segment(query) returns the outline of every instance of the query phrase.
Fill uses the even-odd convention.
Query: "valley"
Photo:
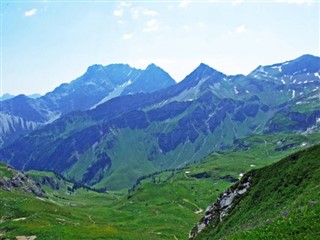
[[[19,189],[10,192],[1,190],[0,206],[2,210],[0,226],[2,237],[11,238],[22,235],[29,236],[35,236],[39,239],[148,239],[186,239],[193,226],[201,217],[208,206],[226,189],[232,185],[240,178],[239,174],[244,174],[254,169],[260,169],[265,166],[273,163],[301,149],[305,149],[319,142],[319,134],[299,135],[283,134],[279,135],[255,136],[239,140],[232,148],[219,152],[214,153],[197,163],[192,163],[182,169],[158,173],[144,179],[128,192],[112,192],[100,193],[82,188],[71,190],[74,184],[49,172],[30,171],[25,174],[41,183],[46,195],[40,198]],[[10,176],[3,164],[0,170],[1,178]],[[315,186],[311,181],[310,187]],[[319,205],[318,201],[315,206]]]

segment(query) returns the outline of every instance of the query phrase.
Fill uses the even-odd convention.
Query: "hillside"
[[[224,192],[213,205],[214,210],[210,207],[206,214],[210,216],[213,212],[209,225],[195,239],[293,239],[313,239],[314,236],[319,236],[320,230],[318,223],[320,219],[319,215],[320,205],[319,203],[320,197],[318,189],[320,180],[320,144],[316,146],[300,151],[291,155],[272,165],[259,169],[251,171],[244,175],[240,183],[229,188],[229,190]],[[226,201],[226,197],[231,196],[229,192],[239,192],[241,187],[239,187],[247,181],[250,185],[246,193],[235,195],[228,205],[222,204],[222,201]],[[224,213],[223,217],[220,213]]]

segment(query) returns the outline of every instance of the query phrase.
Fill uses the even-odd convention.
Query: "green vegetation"
[[[154,239],[186,239],[191,228],[201,217],[207,206],[211,204],[222,191],[232,185],[235,180],[239,178],[239,174],[268,165],[296,151],[319,142],[319,134],[307,135],[288,135],[284,134],[275,136],[255,136],[237,141],[233,147],[220,152],[216,152],[199,162],[193,163],[180,170],[160,172],[142,180],[129,192],[117,192],[99,193],[81,188],[71,191],[73,184],[50,172],[29,171],[27,174],[40,182],[48,198],[42,199],[19,191],[9,192],[0,190],[0,238],[11,239],[19,235],[36,235],[38,239]],[[255,236],[266,231],[261,225],[253,232],[243,232],[245,236]],[[319,210],[316,205],[309,198],[307,206],[312,210]],[[297,199],[296,206],[305,200],[297,198],[293,194],[292,199]],[[2,163],[0,172],[7,172],[6,167]],[[294,212],[289,209],[291,217],[295,217]],[[304,212],[310,217],[308,207]],[[242,233],[233,237],[243,238]],[[60,186],[54,191],[51,186]],[[286,166],[279,165],[279,171]],[[266,214],[265,220],[272,217]],[[279,214],[287,209],[276,208],[282,210]],[[308,194],[312,196],[310,187]],[[271,202],[265,204],[263,210],[267,206]],[[262,174],[265,170],[258,170]],[[279,222],[273,221],[273,223],[282,224]],[[305,171],[310,171],[309,166]],[[272,197],[270,201],[276,201]],[[268,226],[278,227],[269,224]]]
[[[210,227],[205,230],[199,235],[197,239],[219,239],[223,237],[229,239],[312,239],[320,234],[320,228],[319,224],[320,218],[319,214],[320,206],[320,193],[319,189],[320,177],[320,144],[313,147],[297,152],[274,164],[260,169],[251,171],[253,185],[249,193],[240,200],[240,202],[223,222],[214,228]]]
[[[12,169],[8,168],[7,165],[3,164],[5,163],[0,162],[0,178],[4,178],[4,177],[8,178],[12,178],[13,177],[13,173]]]

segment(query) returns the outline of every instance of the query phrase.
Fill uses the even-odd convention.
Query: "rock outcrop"
[[[39,197],[45,197],[45,193],[43,189],[41,188],[40,184],[27,177],[26,175],[20,172],[13,171],[15,175],[11,178],[6,177],[0,178],[0,190],[13,191],[20,189],[25,192],[28,193],[33,194]]]
[[[234,209],[235,205],[240,201],[241,197],[249,191],[252,184],[251,181],[251,177],[250,172],[241,178],[237,183],[229,188],[225,191],[217,198],[216,202],[209,206],[207,208],[205,212],[205,216],[201,218],[201,219],[192,229],[189,234],[189,239],[193,239],[204,229],[212,223],[213,227],[217,226],[224,218],[228,216],[230,212]]]

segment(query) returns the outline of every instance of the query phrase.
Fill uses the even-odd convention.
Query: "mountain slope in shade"
[[[2,150],[1,159],[20,169],[26,170],[31,169],[52,170],[62,174],[66,177],[98,187],[106,187],[110,189],[126,188],[140,176],[162,169],[179,167],[187,163],[201,159],[212,151],[223,149],[241,137],[264,132],[266,124],[292,101],[292,96],[278,90],[279,84],[269,79],[259,79],[240,75],[236,76],[228,76],[215,70],[203,63],[181,82],[177,84],[150,94],[142,93],[114,98],[88,111],[71,113],[17,141]],[[314,90],[312,85],[302,83],[305,90],[300,98],[306,97]],[[303,126],[298,131],[305,131],[309,126]],[[290,66],[294,60],[285,64]]]
[[[175,81],[165,72],[160,68],[154,65],[144,70],[135,69],[126,64],[112,64],[107,66],[95,65],[89,67],[85,74],[77,79],[68,84],[66,83],[61,85],[54,90],[41,97],[36,99],[32,99],[24,95],[20,95],[9,100],[1,102],[1,109],[0,113],[10,127],[11,128],[1,129],[0,140],[1,145],[10,143],[18,136],[45,124],[51,122],[61,116],[73,111],[89,109],[112,98],[128,93],[132,94],[140,92],[151,92],[169,86],[174,85]],[[34,128],[24,126],[30,125],[30,121]],[[19,122],[10,120],[19,118]],[[125,90],[130,86],[130,91]]]

